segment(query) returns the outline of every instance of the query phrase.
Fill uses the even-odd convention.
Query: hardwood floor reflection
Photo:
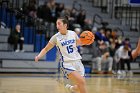
[[[68,93],[64,87],[62,82],[60,83],[58,79],[58,75],[36,74],[0,74],[0,93]],[[104,75],[99,75],[93,74],[95,75],[88,75],[87,79],[86,77],[88,93],[140,93],[140,75],[135,75],[131,77],[125,76],[127,77],[122,76]],[[62,77],[61,80],[63,79]]]

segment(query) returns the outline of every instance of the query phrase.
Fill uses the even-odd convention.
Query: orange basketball
[[[89,45],[93,43],[95,38],[94,34],[90,31],[83,31],[80,35],[80,40],[83,45]]]

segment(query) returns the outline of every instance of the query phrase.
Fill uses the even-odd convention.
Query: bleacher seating
[[[52,62],[40,61],[37,63],[33,62],[35,61],[23,60],[2,60],[1,65],[0,72],[46,72],[44,73],[50,72],[54,72],[52,73],[57,72],[57,70],[58,64],[56,62]]]
[[[13,51],[12,47],[14,46],[7,43],[0,43],[0,51]],[[24,43],[23,48],[25,51],[26,52],[33,52],[34,50],[33,45],[29,45],[25,44]]]
[[[34,60],[34,58],[38,53],[27,52],[21,53],[23,52],[14,53],[16,52],[8,52],[4,51],[3,53],[1,50],[0,54],[0,58],[1,60],[6,59],[10,59],[8,60],[12,59],[10,60],[14,59],[17,60],[15,59],[20,60]],[[44,57],[40,60],[44,60],[45,62],[45,57]]]
[[[38,53],[45,45],[46,44],[45,39],[45,35],[42,39],[42,42],[38,42],[37,46],[39,46],[40,47],[38,51],[37,50],[35,54],[34,51],[34,45],[32,44],[24,44],[23,49],[26,51],[24,52],[19,52],[17,53],[12,50],[12,51],[10,50],[9,52],[9,47],[11,48],[12,46],[7,43],[7,40],[10,33],[10,30],[8,29],[0,29],[0,72],[41,72],[45,73],[49,72],[50,73],[54,73],[58,71],[57,68],[58,70],[58,63],[55,62],[55,59],[56,55],[53,55],[56,53],[56,49],[53,49],[52,52],[47,55],[43,57],[39,63],[35,63],[34,60],[35,57]],[[32,39],[34,38],[30,38],[30,42],[26,42],[29,43],[31,43],[31,39]],[[49,56],[51,55],[51,57],[46,57],[46,56],[50,55]],[[40,43],[43,43],[41,45],[43,46],[40,46]],[[39,37],[39,41],[41,38],[42,37]],[[49,61],[46,61],[47,60]]]
[[[7,39],[10,32],[9,28],[14,28],[17,22],[16,16],[15,13],[9,12],[5,9],[7,8],[0,7],[0,18],[2,22],[6,23],[8,29],[1,29],[0,27],[0,62],[2,66],[2,68],[0,68],[0,71],[4,72],[5,71],[9,72],[16,71],[22,72],[26,71],[33,72],[38,72],[40,71],[36,68],[42,68],[43,70],[42,69],[43,72],[47,71],[50,65],[52,64],[52,67],[57,68],[55,61],[56,57],[56,48],[54,48],[45,56],[41,59],[42,61],[40,66],[40,62],[37,66],[33,61],[34,61],[35,54],[36,56],[47,43],[46,36],[45,34],[38,34],[35,32],[35,28],[31,27],[27,27],[26,23],[23,22],[24,25],[23,26],[22,30],[24,38],[25,38],[24,43],[24,48],[25,52],[23,53],[21,52],[17,53],[9,51],[9,46],[7,43]],[[99,7],[101,5],[97,5],[98,7],[92,7],[92,6],[91,2],[85,2],[88,1],[94,1],[92,0],[78,0],[82,6],[83,9],[86,10],[87,18],[92,20],[93,16],[96,14],[100,15],[103,19],[103,21],[109,23],[108,27],[115,28],[113,27],[118,27],[123,30],[124,36],[125,37],[130,37],[130,41],[132,44],[132,48],[134,48],[136,47],[136,43],[138,39],[139,35],[139,32],[131,32],[130,29],[129,25],[125,25],[126,20],[124,19],[126,18],[119,19],[111,18],[109,13],[106,10],[106,14],[101,11],[101,7]],[[86,53],[82,55],[83,59],[82,61],[87,62],[86,66],[87,68],[86,70],[88,74],[89,73],[91,69],[90,67],[92,58],[92,54],[88,53],[88,51],[86,48]],[[71,8],[74,0],[56,0],[56,2],[63,3],[67,6],[65,7]],[[131,62],[132,64],[132,69],[140,72],[139,70],[139,66],[140,58],[136,59],[136,62]],[[103,25],[98,24],[96,25],[93,26],[101,27]],[[42,63],[45,61],[52,61],[47,63]],[[42,0],[39,1],[43,4],[44,1]],[[105,10],[107,6],[104,6]],[[35,67],[32,66],[35,65]]]

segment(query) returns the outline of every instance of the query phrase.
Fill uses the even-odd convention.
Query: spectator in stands
[[[109,43],[107,43],[109,47],[109,51],[110,55],[113,59],[112,72],[114,74],[116,74],[116,69],[117,69],[115,60],[114,59],[115,54],[116,50],[116,43],[118,42],[117,37],[117,33],[114,34],[114,32],[112,36],[112,29],[108,28],[107,27],[105,34],[107,39],[105,40]],[[116,41],[115,42],[115,40],[116,40]]]
[[[61,13],[60,16],[70,16],[70,9],[69,8],[65,8]]]
[[[86,19],[86,11],[85,10],[83,10],[78,14],[78,16],[77,16],[77,23],[81,25],[81,27],[84,27],[85,24],[85,19]],[[84,29],[82,28],[82,29]]]
[[[122,37],[117,35],[117,31],[119,31],[117,29],[113,29],[111,33],[111,36],[109,42],[115,43],[115,48],[118,49],[122,44]]]
[[[52,22],[55,23],[57,16],[56,17],[57,13],[56,15],[57,11],[56,13],[57,6],[55,0],[48,0],[48,2],[44,2],[44,5],[39,7],[38,12],[40,13],[38,14],[45,22],[52,23]]]
[[[56,7],[57,17],[57,18],[61,16],[61,12],[63,11],[65,7],[64,3],[59,3],[57,6],[59,7]]]
[[[117,73],[117,62],[115,60],[115,53],[116,51],[115,44],[111,44],[109,47],[110,56],[113,58],[113,62],[112,69],[112,73],[115,74]]]
[[[37,18],[37,14],[36,1],[34,0],[30,0],[28,6],[27,7],[27,11],[26,9],[27,13],[28,17],[27,16],[28,20],[27,18],[27,24],[29,27],[34,25],[35,21],[34,19]]]
[[[103,27],[98,30],[100,31],[95,32],[95,36],[97,44],[98,45],[102,44],[104,41],[107,45],[106,41],[107,39],[106,40],[105,32],[106,28]]]
[[[14,51],[16,52],[20,52],[18,51],[24,52],[23,48],[24,38],[22,35],[20,28],[20,24],[17,24],[15,29],[11,32],[9,38],[8,37],[8,42],[14,45]],[[20,45],[18,50],[18,43]]]
[[[132,50],[131,44],[130,43],[130,39],[128,38],[124,38],[126,39],[122,42],[122,46],[123,45],[127,44],[130,49]],[[131,56],[131,51],[130,52],[129,50],[128,55]]]
[[[123,45],[128,44],[129,48],[131,48],[130,39],[129,38],[125,38],[125,39],[122,43]]]
[[[104,41],[101,45],[100,43],[99,49],[98,47],[97,51],[93,51],[97,54],[93,56],[97,56],[94,58],[93,59],[92,61],[94,62],[97,62],[97,69],[99,74],[103,73],[102,68],[102,63],[108,63],[108,73],[112,73],[112,69],[113,59],[110,55],[109,50],[105,42]]]
[[[125,71],[124,64],[125,63],[127,63],[128,71],[132,70],[131,69],[130,65],[130,61],[131,59],[135,59],[136,57],[140,55],[140,39],[139,39],[137,47],[133,50],[132,51],[129,45],[129,42],[127,41],[124,42],[123,46],[122,46],[116,51],[115,58],[118,63],[119,66],[120,64],[120,68],[118,68],[118,74],[125,74],[125,73],[124,69]]]
[[[37,12],[36,5],[36,1],[35,0],[31,0],[29,3],[28,8],[27,6],[28,11],[28,15],[33,18],[36,18],[37,17],[37,13],[36,10]]]
[[[91,20],[89,19],[85,19],[84,24],[83,30],[85,30],[92,31],[92,27],[93,25]]]
[[[118,74],[126,74],[124,65],[125,65],[126,62],[128,70],[130,73],[131,68],[130,65],[131,57],[129,55],[130,50],[131,52],[131,48],[130,48],[128,43],[127,42],[123,42],[125,43],[116,51],[115,58],[117,63],[118,61],[117,66]]]
[[[38,13],[39,17],[43,19],[45,27],[46,27],[46,31],[45,29],[46,33],[45,31],[47,39],[49,39],[55,32],[56,34],[57,29],[56,31],[55,23],[57,18],[57,10],[58,4],[54,1],[56,0],[48,0],[48,1],[44,3],[44,5],[39,7],[38,9]]]
[[[75,23],[77,22],[77,15],[78,13],[74,7],[73,9],[71,9],[70,13],[70,17],[74,24]]]
[[[76,9],[75,8],[71,8],[73,9],[70,9],[69,22],[70,23],[69,28],[70,30],[74,30],[76,25],[80,25],[78,24],[77,23],[77,15],[78,13]]]
[[[26,15],[28,15],[28,3],[26,2],[25,1],[22,5],[22,13]]]
[[[105,32],[105,38],[106,36],[105,41],[107,44],[109,48],[110,45],[110,41],[109,41],[111,37],[111,35],[112,29],[108,28],[107,28]]]

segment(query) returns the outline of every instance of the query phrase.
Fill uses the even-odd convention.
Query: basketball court
[[[58,74],[0,74],[0,93],[72,93],[70,92],[64,88],[65,80],[63,77]],[[123,76],[105,75],[101,75],[93,74],[91,75],[87,75],[86,78],[87,83],[88,93],[140,93],[140,75],[127,76]]]
[[[95,33],[99,29],[103,27],[112,29],[110,31],[116,30],[117,34],[110,35],[115,43],[126,37],[130,38],[132,45],[132,49],[135,49],[138,39],[140,36],[140,0],[53,0],[55,1],[49,13],[49,7],[52,2],[45,2],[50,0],[0,0],[0,93],[71,93],[69,90],[65,89],[65,85],[70,82],[62,75],[58,73],[58,63],[54,62],[58,59],[55,59],[57,55],[53,55],[56,53],[56,48],[52,49],[52,51],[42,58],[39,63],[34,63],[34,57],[38,55],[38,54],[45,46],[51,36],[58,32],[54,26],[56,25],[51,23],[55,21],[47,19],[57,18],[60,13],[57,13],[55,9],[57,9],[58,4],[64,4],[64,9],[60,9],[62,13],[61,15],[66,14],[62,11],[66,11],[67,16],[70,14],[69,9],[74,9],[75,7],[76,12],[74,16],[70,16],[70,25],[71,29],[78,28],[84,31],[84,29],[89,30]],[[121,75],[101,74],[103,75],[95,74],[87,74],[86,77],[87,87],[88,93],[140,93],[140,61],[140,56],[133,62],[131,62],[132,72],[134,69],[134,73],[139,73],[139,74],[127,75]],[[23,35],[24,39],[23,49],[24,51],[14,51],[13,47],[10,43],[8,39],[12,31],[16,26],[17,23],[21,25],[21,31]],[[91,67],[91,62],[93,58],[93,53],[90,51],[95,49],[88,47],[82,50],[82,57],[86,64],[87,61],[87,70],[89,71]],[[89,33],[82,35],[87,40],[82,40],[86,46],[93,42],[93,34]],[[66,50],[70,53],[74,52],[71,44],[70,46],[66,46]],[[73,34],[70,34],[70,40],[68,41],[64,39],[65,44],[73,42]],[[87,19],[82,20],[78,15],[83,12],[85,12],[85,16]],[[45,11],[44,6],[49,5],[48,9]],[[82,27],[81,23],[76,20],[83,21],[84,25]],[[95,27],[94,31],[91,30]],[[98,67],[94,64],[95,68]],[[35,2],[29,2],[31,1],[37,1]],[[47,14],[49,16],[43,16]],[[103,36],[105,38],[105,32]],[[29,11],[33,9],[33,11]],[[103,40],[103,38],[100,39]]]

